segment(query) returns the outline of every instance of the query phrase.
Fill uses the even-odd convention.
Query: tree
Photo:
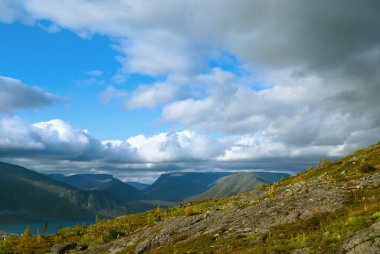
[[[23,238],[28,239],[31,237],[30,228],[29,224],[25,229],[23,233]]]

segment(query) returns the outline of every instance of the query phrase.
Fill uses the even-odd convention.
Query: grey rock
[[[343,244],[342,248],[341,253],[354,254],[363,254],[361,253],[370,254],[376,254],[380,253],[380,222],[377,222],[367,229],[359,231],[355,233]]]
[[[311,252],[309,248],[308,247],[304,247],[304,248],[297,249],[292,251],[291,254],[307,254]]]
[[[77,245],[76,243],[66,243],[62,244],[56,244],[52,247],[51,252],[51,254],[65,254],[68,250],[75,249]]]

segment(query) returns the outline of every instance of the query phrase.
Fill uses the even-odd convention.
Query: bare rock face
[[[342,253],[353,254],[363,254],[361,253],[370,254],[376,254],[380,253],[380,222],[376,222],[378,223],[373,224],[370,228],[357,232],[351,237],[346,241],[342,247]]]

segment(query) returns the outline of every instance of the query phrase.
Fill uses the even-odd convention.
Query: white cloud
[[[160,83],[152,85],[148,86],[148,85],[141,86],[131,94],[130,98],[126,101],[124,105],[126,109],[141,108],[154,108],[158,106],[163,105],[169,102],[179,98],[184,94],[178,86],[166,83]]]
[[[235,135],[224,137],[211,137],[187,130],[174,132],[163,132],[151,136],[139,135],[131,137],[126,140],[107,140],[101,141],[91,135],[85,130],[78,129],[59,119],[29,125],[14,117],[0,119],[0,158],[4,159],[9,162],[19,164],[39,170],[58,170],[65,173],[92,172],[109,172],[124,176],[134,172],[138,175],[148,172],[169,172],[173,170],[200,171],[248,169],[260,169],[293,170],[301,169],[323,157],[334,157],[346,154],[358,148],[359,140],[364,135],[376,135],[380,129],[373,130],[372,134],[364,133],[357,133],[352,137],[356,141],[346,144],[336,145],[314,144],[307,146],[293,145],[274,139],[265,132],[253,134]]]
[[[289,146],[337,146],[352,142],[351,136],[359,130],[365,130],[369,132],[374,128],[378,128],[378,124],[374,123],[375,114],[379,111],[378,107],[367,107],[367,100],[361,100],[362,87],[356,87],[349,83],[338,82],[333,86],[325,87],[326,80],[316,76],[294,76],[291,71],[275,71],[268,74],[269,78],[272,82],[270,86],[262,90],[252,88],[240,81],[238,77],[231,78],[228,74],[215,71],[203,79],[212,80],[217,80],[217,86],[212,82],[207,83],[210,93],[206,98],[178,100],[165,106],[163,112],[163,117],[168,120],[177,121],[184,127],[200,131],[217,132],[228,134],[249,134],[264,133],[267,139]],[[363,139],[355,145],[358,147],[370,144],[378,139],[377,134],[365,135],[362,131]],[[358,115],[357,108],[364,109]],[[372,95],[366,95],[369,100]],[[351,93],[359,97],[352,97]],[[356,107],[350,107],[353,103]]]
[[[26,125],[18,118],[5,118],[0,120],[0,150],[4,151],[4,152],[8,151],[17,150],[41,150],[45,149],[45,145],[41,142],[33,137],[30,133],[30,127]]]
[[[0,112],[6,112],[11,111],[15,109],[26,108],[36,108],[41,107],[57,102],[61,101],[62,99],[52,94],[46,92],[38,88],[34,87],[29,87],[24,84],[20,81],[12,78],[0,76]]]
[[[174,132],[166,132],[148,137],[141,135],[136,136],[124,141],[120,140],[109,140],[101,141],[96,138],[91,136],[86,130],[76,129],[69,124],[61,120],[57,119],[45,122],[36,123],[29,125],[16,118],[5,118],[0,120],[0,155],[3,157],[13,157],[15,154],[21,158],[33,158],[37,155],[40,160],[46,158],[60,160],[75,160],[87,162],[95,161],[120,164],[131,164],[139,163],[149,167],[148,163],[177,162],[189,160],[192,161],[205,160],[213,157],[218,151],[218,147],[215,141],[203,136],[190,131]]]
[[[179,132],[168,132],[162,133],[148,137],[141,135],[129,138],[127,141],[131,146],[136,149],[141,158],[147,161],[154,162],[166,162],[171,161],[173,162],[207,160],[212,159],[218,151],[218,149],[223,149],[222,147],[218,147],[217,141],[209,139],[205,136],[199,135],[194,132],[188,131],[183,131]]]
[[[73,148],[79,148],[84,147],[89,145],[89,136],[87,132],[88,131],[75,129],[70,126],[70,125],[59,119],[54,119],[56,120],[51,120],[47,122],[41,122],[33,124],[34,130],[39,136],[42,142],[47,143],[64,143],[71,144]]]
[[[157,76],[172,73],[180,74],[181,73],[187,73],[195,68],[192,58],[190,50],[187,48],[187,44],[183,39],[164,31],[150,31],[145,34],[140,32],[130,39],[122,43],[117,49],[126,56],[120,59],[120,61],[123,66],[125,73],[140,73],[153,76]]]

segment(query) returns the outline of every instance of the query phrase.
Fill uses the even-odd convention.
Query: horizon
[[[83,174],[90,173],[103,173],[143,183],[151,182],[163,173],[178,172],[228,172],[251,171],[296,173],[316,163],[321,159],[337,159],[380,140],[380,75],[380,26],[379,5],[369,1],[348,1],[338,0],[325,2],[305,1],[210,1],[205,3],[198,1],[114,1],[110,4],[85,0],[75,1],[5,0],[0,2],[0,33],[2,40],[0,47],[0,161],[16,164],[43,173]]]
[[[237,172],[236,170],[216,171],[183,171],[167,172],[163,172],[159,174],[154,178],[150,178],[154,180],[147,181],[149,182],[135,181],[140,178],[133,178],[129,177],[124,179],[110,173],[76,173],[72,174],[54,173],[47,173],[47,175],[54,174],[62,175],[66,177],[74,176],[79,175],[107,175],[122,181],[122,182],[127,183],[132,182],[145,184],[150,185],[157,181],[160,176],[168,174],[194,173],[229,173],[233,174],[242,173],[276,173],[287,174],[290,176],[294,175],[294,172],[288,171],[265,170],[255,169],[249,170],[243,169],[242,169]]]

